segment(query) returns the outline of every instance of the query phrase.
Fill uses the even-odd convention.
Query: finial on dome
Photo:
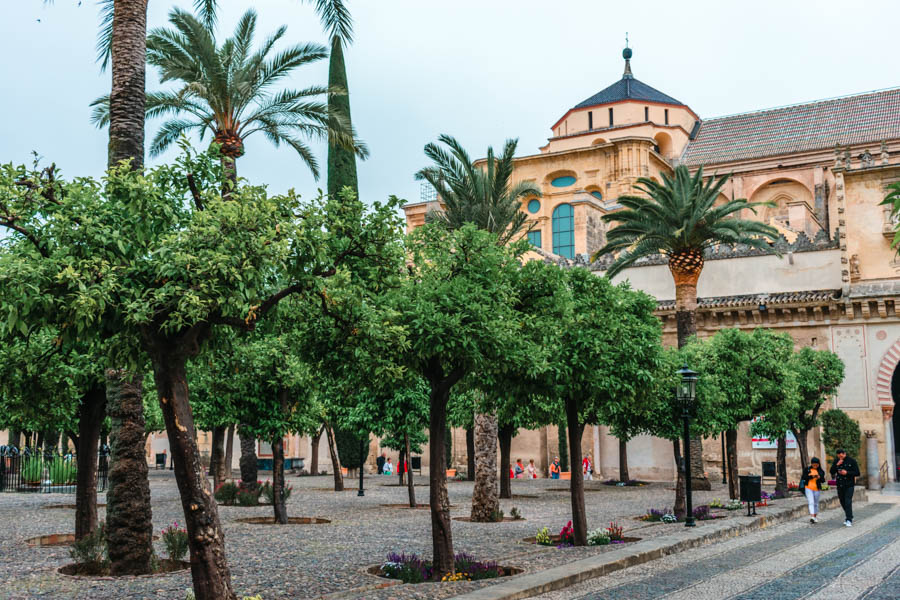
[[[622,50],[622,55],[625,60],[625,67],[623,75],[623,79],[626,78],[633,78],[633,76],[630,65],[630,60],[633,54],[633,50],[629,48],[628,43],[628,34],[626,31],[626,47]]]

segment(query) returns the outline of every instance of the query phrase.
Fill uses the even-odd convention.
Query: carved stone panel
[[[869,409],[868,357],[866,352],[865,333],[865,326],[861,325],[856,326],[836,327],[832,328],[832,339],[833,351],[843,360],[845,367],[845,378],[837,393],[836,403],[839,408],[846,409]]]

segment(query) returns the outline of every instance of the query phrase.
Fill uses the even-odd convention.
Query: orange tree
[[[215,326],[251,329],[284,299],[294,295],[306,305],[336,312],[346,306],[363,306],[367,293],[356,273],[385,270],[396,274],[402,262],[396,204],[365,206],[336,199],[302,202],[294,193],[270,197],[262,187],[242,186],[224,200],[219,194],[221,173],[216,155],[186,153],[174,164],[137,174],[126,167],[111,170],[102,184],[85,178],[66,182],[20,167],[0,166],[0,203],[5,214],[2,219],[31,250],[9,256],[0,248],[11,268],[0,273],[0,300],[10,328],[40,326],[52,318],[61,322],[61,343],[99,334],[112,364],[137,366],[149,358],[174,460],[176,477],[189,533],[194,591],[199,599],[234,598],[224,548],[224,535],[197,448],[186,373],[186,360],[202,351]],[[5,293],[20,276],[28,276],[28,293],[17,297]]]

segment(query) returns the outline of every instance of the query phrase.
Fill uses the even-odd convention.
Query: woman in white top
[[[390,458],[387,458],[383,468],[383,474],[386,475],[392,475],[393,473],[393,466]]]
[[[530,459],[529,464],[526,468],[527,478],[530,479],[537,479],[537,471],[534,464],[534,459]]]

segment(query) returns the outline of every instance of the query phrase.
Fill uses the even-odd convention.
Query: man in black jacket
[[[855,478],[860,475],[859,467],[854,458],[848,456],[845,450],[839,449],[836,453],[837,458],[830,468],[830,474],[836,479],[837,492],[841,506],[844,510],[846,519],[844,525],[848,527],[852,526],[853,515],[852,510],[852,500],[855,482]]]

